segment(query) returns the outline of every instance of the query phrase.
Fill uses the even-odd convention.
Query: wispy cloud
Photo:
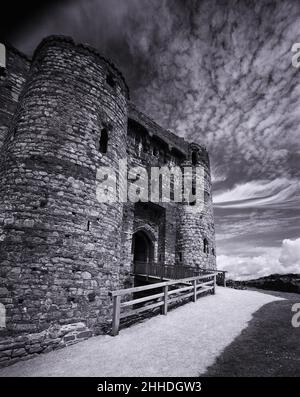
[[[298,209],[300,200],[300,181],[295,179],[277,178],[274,180],[256,180],[244,183],[237,184],[233,188],[217,194],[214,197],[214,203],[216,207],[225,208],[250,208],[274,205],[288,207],[290,208],[294,206]]]

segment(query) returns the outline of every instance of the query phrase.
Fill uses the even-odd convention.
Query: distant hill
[[[227,280],[227,286],[238,289],[243,289],[248,287],[252,287],[260,289],[287,292],[300,293],[300,274],[271,274],[271,275],[251,280],[243,281]]]

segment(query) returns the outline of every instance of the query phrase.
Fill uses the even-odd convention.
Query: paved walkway
[[[209,296],[201,298],[195,303],[191,302],[172,311],[166,316],[157,316],[123,330],[116,337],[106,336],[98,336],[72,346],[45,354],[30,360],[21,362],[9,367],[0,370],[0,376],[97,376],[101,377],[110,376],[197,376],[213,364],[222,351],[240,334],[257,310],[264,305],[280,298],[253,291],[244,291],[218,287],[215,296]]]

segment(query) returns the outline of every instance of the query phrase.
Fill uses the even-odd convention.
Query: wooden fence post
[[[118,335],[119,331],[120,319],[120,310],[121,296],[119,295],[117,295],[113,297],[113,316],[112,331],[112,335],[114,336]]]
[[[164,301],[164,305],[162,307],[162,313],[163,315],[167,315],[168,307],[168,286],[164,286],[163,288],[164,294],[164,298],[163,296]]]
[[[195,303],[197,299],[197,280],[193,280],[193,284],[194,288],[193,293],[194,291],[193,300]]]

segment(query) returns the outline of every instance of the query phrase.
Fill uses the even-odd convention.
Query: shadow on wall
[[[293,327],[291,321],[294,314],[291,309],[294,303],[300,302],[300,295],[284,293],[275,294],[287,300],[273,302],[266,305],[259,309],[253,316],[247,327],[224,351],[217,359],[215,363],[208,368],[206,372],[200,375],[206,377],[278,377],[282,376],[295,377],[300,377],[300,367],[299,363],[300,351],[299,339],[300,335],[300,327],[296,328]]]

